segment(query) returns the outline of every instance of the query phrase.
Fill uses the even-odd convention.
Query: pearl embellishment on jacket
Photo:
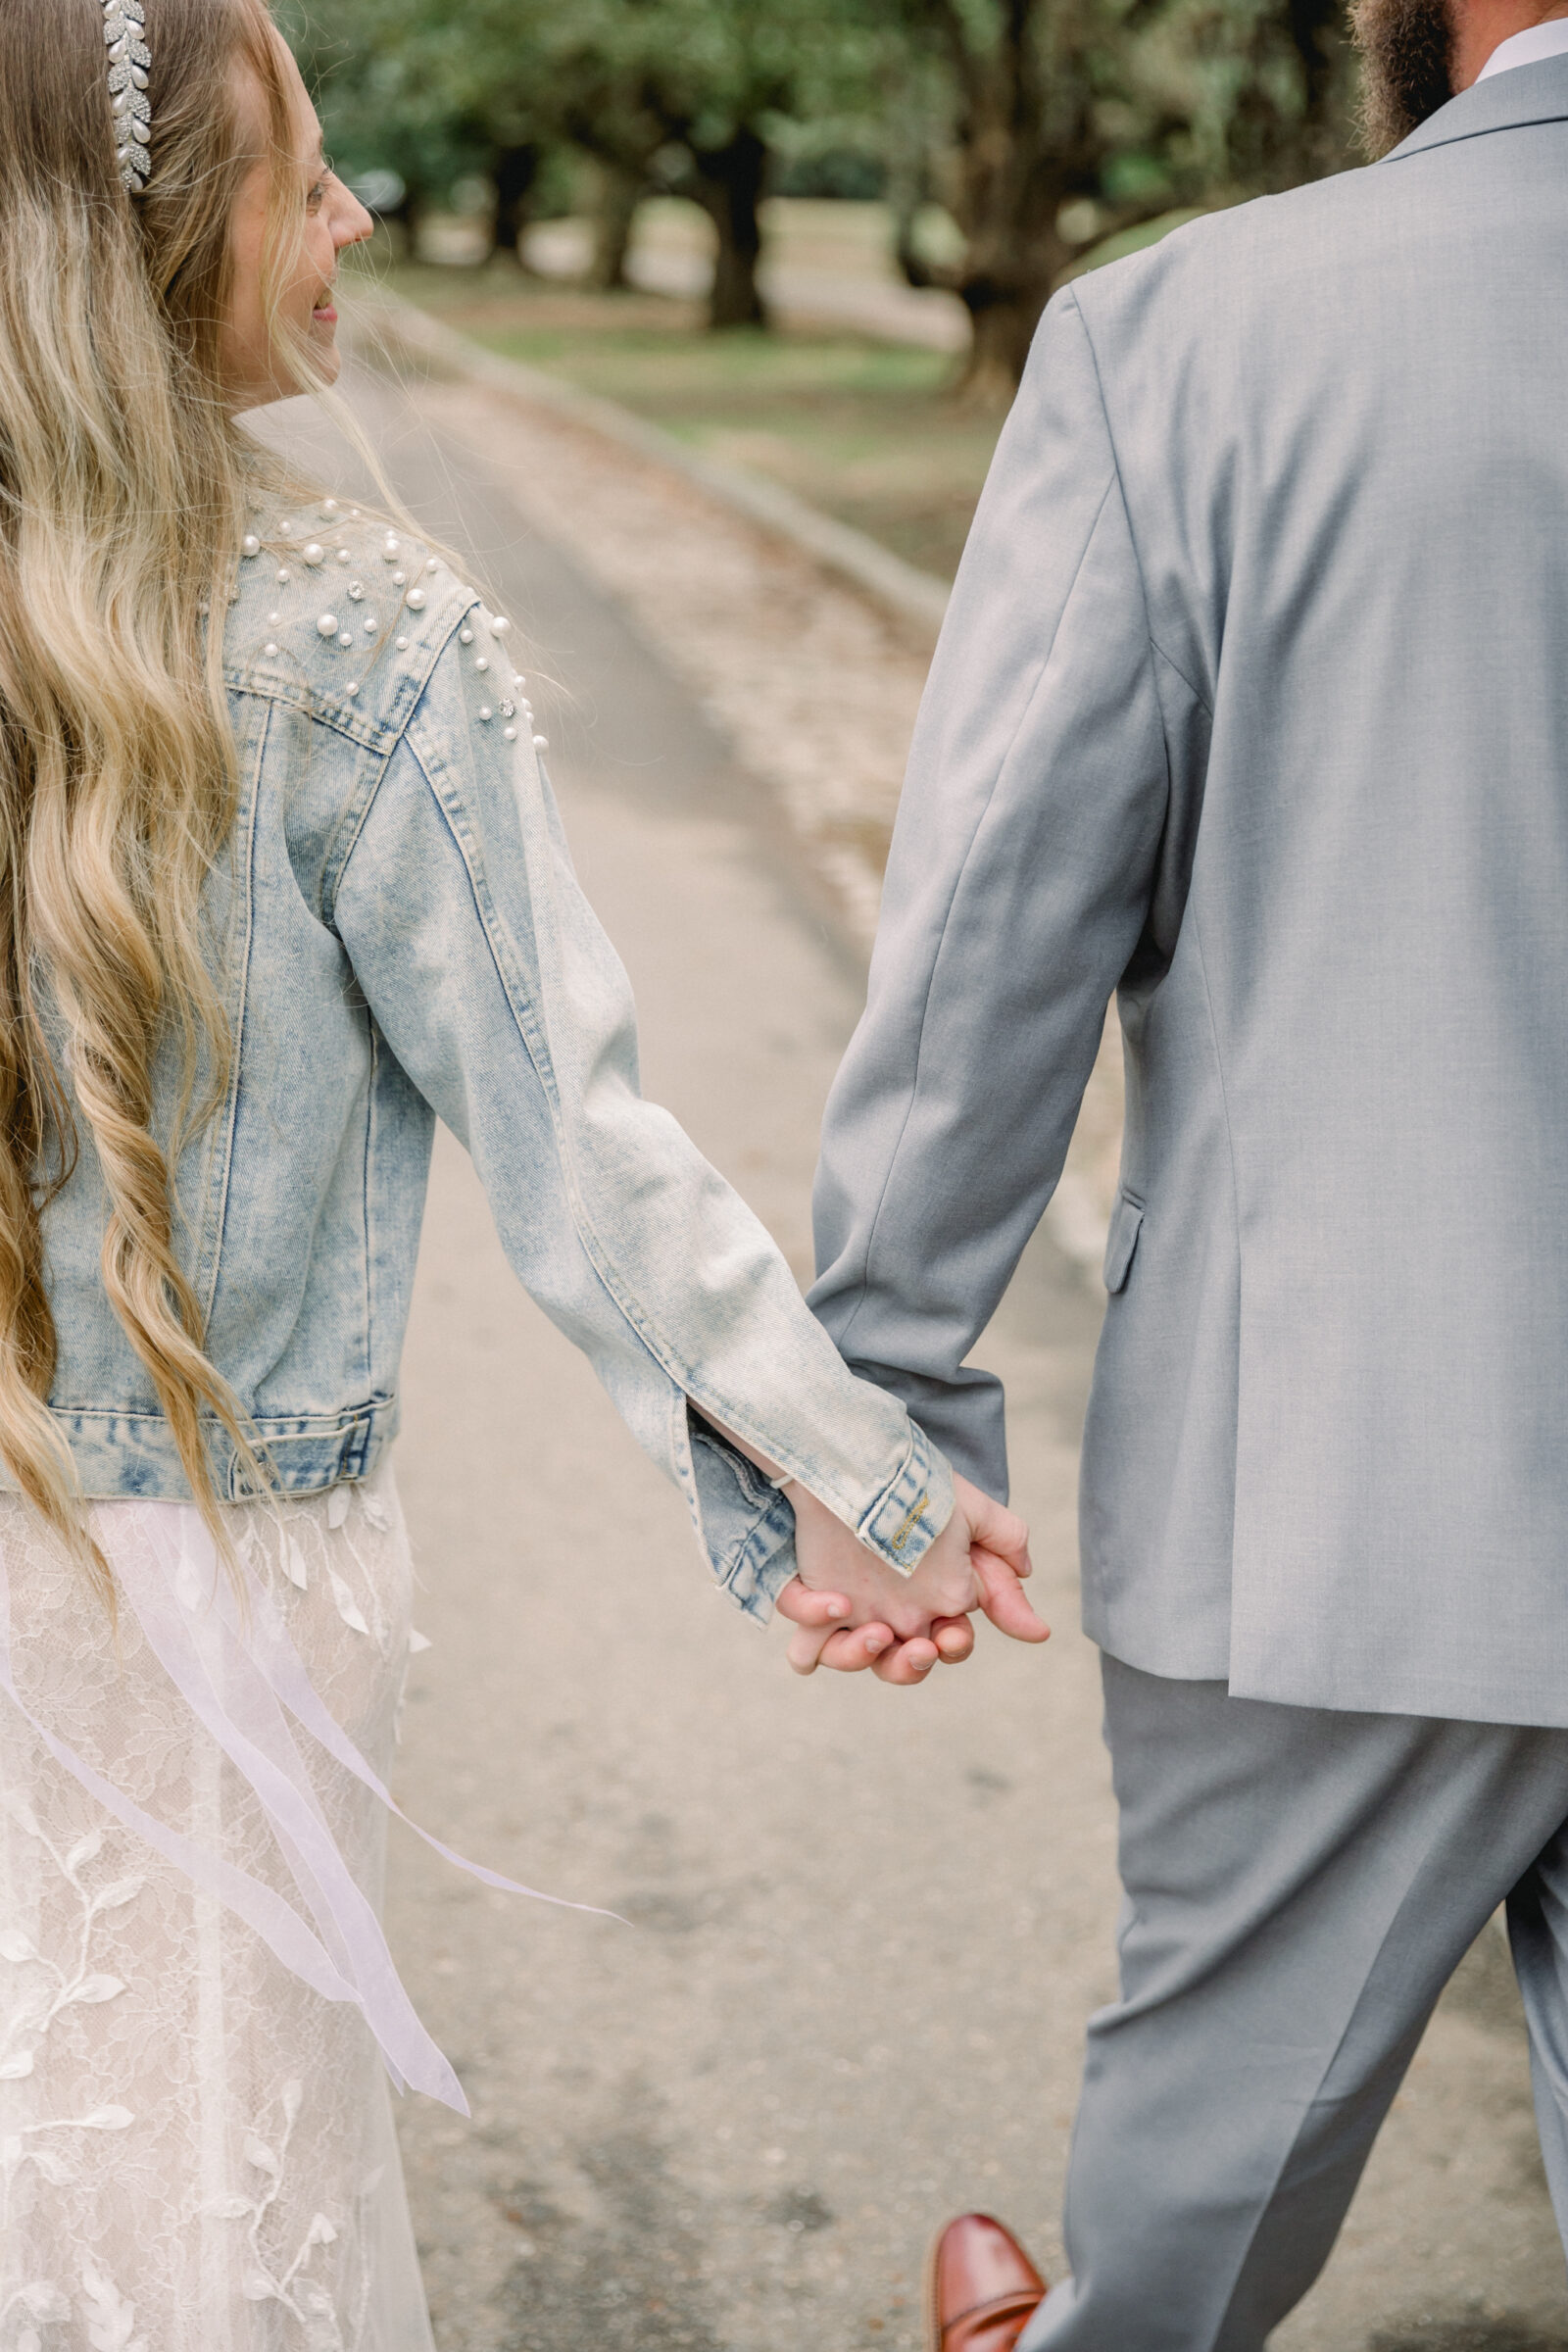
[[[261,551],[261,541],[255,533],[247,532],[241,540],[241,554],[245,559],[255,558]]]
[[[337,635],[339,625],[337,615],[331,612],[323,612],[318,619],[317,626],[318,632],[324,639]]]

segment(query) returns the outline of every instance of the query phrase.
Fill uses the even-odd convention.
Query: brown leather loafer
[[[930,2254],[927,2277],[928,2352],[1010,2352],[1046,2292],[1046,2283],[1011,2233],[991,2216],[970,2213],[952,2222],[937,2235]]]

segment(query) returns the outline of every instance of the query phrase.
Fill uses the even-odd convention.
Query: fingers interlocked
[[[1009,1639],[1043,1642],[1049,1633],[1022,1593],[1021,1581],[1031,1573],[1027,1527],[1014,1513],[956,1476],[954,1515],[910,1574],[900,1576],[811,1497],[795,1490],[799,1574],[785,1586],[776,1605],[794,1627],[786,1655],[793,1670],[804,1676],[822,1666],[838,1672],[871,1672],[884,1682],[907,1688],[924,1681],[937,1663],[959,1664],[974,1650],[973,1611],[982,1610]]]

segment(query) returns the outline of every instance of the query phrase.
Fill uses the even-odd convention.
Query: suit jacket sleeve
[[[1059,1176],[1110,997],[1148,919],[1168,798],[1165,739],[1140,571],[1089,338],[1070,288],[1050,305],[979,506],[922,703],[893,844],[865,1011],[829,1100],[815,1196],[818,1278],[810,1301],[856,1372],[898,1393],[958,1467],[998,1496],[1007,1492],[1001,1385],[964,1361],[991,1315]]]

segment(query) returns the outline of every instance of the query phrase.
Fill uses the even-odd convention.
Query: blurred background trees
[[[927,179],[943,189],[966,240],[962,259],[945,269],[929,267],[907,244],[901,258],[911,283],[948,283],[964,301],[973,325],[969,379],[982,387],[1015,385],[1040,313],[1054,287],[1109,237],[1124,251],[1192,212],[1331,172],[1348,160],[1350,80],[1340,0],[887,0],[903,44],[922,56],[947,104],[933,123]]]
[[[1189,214],[1333,171],[1348,163],[1352,72],[1339,0],[337,0],[329,16],[303,16],[289,28],[317,90],[338,167],[417,250],[432,212],[483,213],[486,248],[525,259],[530,222],[566,211],[593,213],[592,284],[623,285],[637,210],[651,193],[690,197],[712,223],[711,326],[766,325],[758,272],[767,190],[883,198],[902,275],[913,286],[946,286],[962,301],[972,328],[964,379],[977,398],[1004,398],[1015,382],[1040,312],[1054,286],[1083,266],[1151,238]],[[944,251],[922,229],[934,211],[949,224]]]

